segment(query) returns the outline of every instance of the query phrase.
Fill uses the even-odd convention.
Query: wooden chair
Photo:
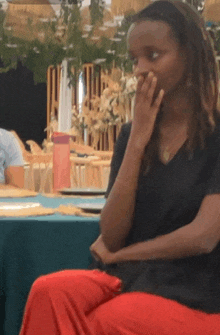
[[[99,157],[101,161],[102,160],[111,160],[113,155],[113,151],[93,151],[93,153],[94,155]]]
[[[33,153],[29,161],[30,167],[30,182],[29,189],[42,193],[42,192],[46,192],[46,184],[48,181],[49,187],[48,193],[52,192],[53,185],[52,174],[53,158],[53,154],[46,154],[42,153],[37,155]],[[50,175],[49,177],[49,173],[50,171]]]
[[[78,153],[91,155],[92,153],[93,155],[94,150],[93,148],[87,145],[82,144],[78,144],[72,141],[72,139],[70,139],[70,148],[71,152],[73,150]]]
[[[33,154],[42,154],[43,152],[43,150],[41,148],[35,141],[31,140],[27,140],[26,142],[30,147],[32,155]]]
[[[109,177],[110,171],[111,160],[98,160],[96,161],[91,161],[90,163],[90,167],[91,171],[90,174],[92,183],[91,186],[96,187],[103,189],[106,189],[108,184]]]
[[[53,151],[53,142],[49,141],[48,142],[45,138],[43,142],[42,141],[43,152],[46,153],[52,153]]]
[[[100,158],[93,156],[85,158],[77,157],[70,157],[71,165],[71,186],[72,188],[76,187],[83,188],[89,187],[92,183],[92,171],[90,163],[93,161],[97,160]]]

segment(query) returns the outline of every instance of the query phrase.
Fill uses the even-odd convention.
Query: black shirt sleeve
[[[210,149],[213,153],[211,158],[208,163],[213,165],[213,168],[211,176],[208,181],[206,195],[212,194],[216,194],[220,193],[220,126],[218,126],[216,130],[216,135],[212,144],[212,146]]]
[[[131,121],[127,123],[123,124],[119,135],[114,148],[114,151],[111,163],[111,166],[109,180],[107,190],[105,194],[105,198],[107,198],[113,186],[119,170],[123,159],[131,129]]]

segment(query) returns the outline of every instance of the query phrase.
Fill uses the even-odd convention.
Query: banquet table
[[[22,320],[25,305],[29,291],[35,279],[42,275],[66,269],[86,269],[92,260],[89,249],[89,247],[99,235],[99,217],[89,217],[60,215],[56,213],[52,215],[33,217],[0,218],[0,326],[0,334],[5,335],[18,335]],[[80,203],[97,203],[104,202],[105,198],[83,198],[65,197],[51,198],[40,195],[32,198],[1,198],[0,202],[40,202],[44,207],[57,208],[61,204],[71,204],[76,205]]]

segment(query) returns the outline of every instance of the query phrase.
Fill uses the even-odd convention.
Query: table
[[[0,334],[5,335],[18,335],[22,320],[23,312],[30,288],[35,279],[41,275],[65,269],[86,269],[91,262],[92,259],[89,251],[89,247],[99,234],[99,219],[86,217],[66,216],[55,214],[54,215],[28,218],[8,218],[0,219],[0,307]],[[49,198],[38,195],[37,197],[31,198],[1,199],[0,201],[15,202],[39,202],[46,207],[50,207],[55,208],[62,204],[85,202],[105,202],[104,198]]]

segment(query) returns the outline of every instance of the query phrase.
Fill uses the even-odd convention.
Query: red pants
[[[120,294],[121,283],[119,279],[97,270],[66,270],[40,277],[34,282],[27,302],[21,330],[19,335],[220,335],[220,314],[209,314],[191,309],[176,302],[165,298],[142,292],[136,292]]]

